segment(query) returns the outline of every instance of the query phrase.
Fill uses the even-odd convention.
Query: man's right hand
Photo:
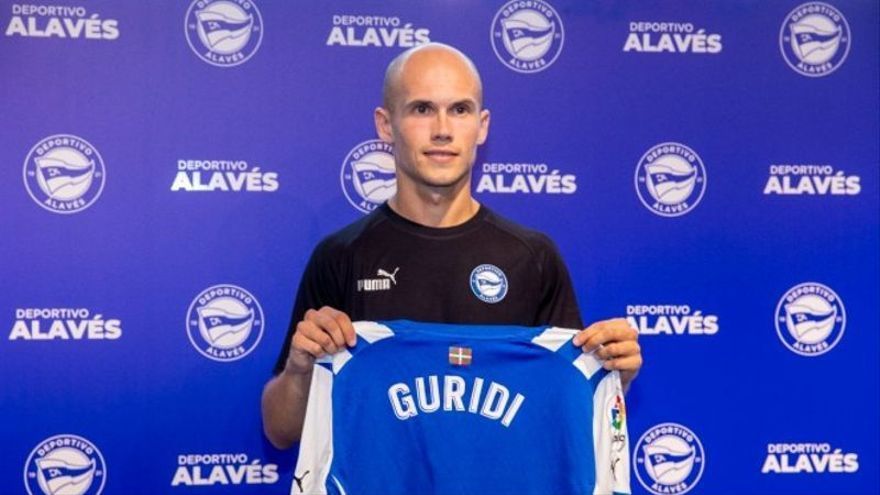
[[[267,437],[276,448],[283,449],[289,448],[301,438],[309,393],[310,379],[315,359],[327,355],[341,351],[347,346],[355,346],[356,335],[350,319],[346,314],[333,308],[325,306],[319,310],[309,310],[304,314],[304,319],[297,324],[290,346],[290,350],[284,371],[270,379],[264,388],[261,404],[264,431]]]
[[[303,320],[298,323],[292,340],[289,354],[285,368],[285,373],[300,374],[306,374],[311,372],[315,359],[338,352],[346,347],[353,347],[356,342],[356,334],[349,316],[342,312],[327,305],[318,310],[310,309],[305,313]]]

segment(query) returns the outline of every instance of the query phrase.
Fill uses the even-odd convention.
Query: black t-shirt
[[[428,227],[406,220],[384,203],[369,215],[324,239],[315,249],[303,275],[296,298],[289,330],[274,369],[276,374],[284,369],[293,332],[307,310],[330,306],[348,314],[352,321],[404,319],[427,322],[537,326],[545,324],[570,328],[583,328],[569,274],[553,242],[545,235],[518,225],[481,206],[476,215],[463,224],[447,228]]]

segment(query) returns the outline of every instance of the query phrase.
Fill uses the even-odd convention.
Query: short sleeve
[[[276,375],[284,369],[289,353],[291,341],[297,325],[302,319],[308,309],[318,309],[324,306],[340,308],[343,297],[340,288],[340,281],[337,274],[338,264],[333,262],[334,258],[325,240],[316,247],[311,256],[301,279],[297,292],[286,336],[273,370]]]
[[[541,251],[541,298],[536,325],[548,325],[566,328],[573,328],[582,329],[583,325],[569,272],[555,244],[547,236],[542,236],[544,242]]]

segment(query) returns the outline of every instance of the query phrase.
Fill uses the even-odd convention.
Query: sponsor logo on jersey
[[[107,318],[99,313],[92,313],[88,308],[16,308],[15,313],[15,319],[8,337],[10,341],[19,340],[115,340],[120,338],[122,334],[122,324],[120,320],[115,318]]]
[[[29,495],[99,495],[102,491],[107,477],[107,468],[102,454],[92,442],[80,436],[69,434],[54,435],[42,441],[32,450],[25,464],[24,477],[25,487]]]
[[[391,272],[381,268],[376,271],[376,278],[357,279],[357,291],[360,292],[386,291],[397,285],[397,281],[396,276],[400,269],[398,266]]]
[[[508,283],[507,278],[503,271],[494,265],[490,264],[481,264],[472,270],[470,277],[470,286],[472,291],[476,297],[485,302],[493,304],[499,302],[504,299],[508,291]]]
[[[697,29],[693,23],[685,22],[630,21],[629,26],[629,33],[623,47],[623,52],[663,53],[719,54],[723,48],[721,34],[711,33],[705,28]]]
[[[343,191],[350,204],[363,213],[369,213],[392,197],[396,191],[396,177],[392,145],[377,139],[372,139],[358,144],[349,151],[342,163],[340,174],[340,179]]]
[[[293,478],[297,488],[300,493],[304,493],[304,489],[302,484],[305,480],[306,476],[310,474],[310,470],[305,470],[301,475],[294,474]]]
[[[186,326],[189,339],[198,352],[208,358],[216,361],[227,362],[238,360],[250,353],[258,344],[264,332],[264,316],[262,308],[256,298],[243,288],[234,285],[222,284],[210,287],[201,292],[192,302],[188,310]]]
[[[812,282],[807,282],[792,287],[782,297],[777,305],[775,323],[778,336],[784,345],[791,351],[803,356],[818,356],[831,350],[841,339],[845,330],[846,316],[843,303],[835,292],[827,286]]]
[[[411,23],[403,23],[399,17],[393,16],[336,14],[332,16],[332,26],[326,41],[326,46],[409,48],[430,42],[430,30],[423,27],[416,27]]]
[[[482,174],[477,181],[476,193],[508,194],[559,194],[568,195],[573,194],[577,191],[576,176],[572,174],[563,174],[557,169],[552,169],[545,163],[483,163],[481,169]]]
[[[821,165],[815,164],[771,164],[769,171],[769,176],[763,192],[766,195],[857,195],[861,192],[860,175],[847,175],[841,170],[835,171],[834,167],[828,164]]]
[[[188,486],[207,486],[254,485],[275,484],[279,479],[277,464],[263,463],[258,459],[250,460],[247,454],[243,453],[237,454],[184,454],[178,455],[178,464],[171,482],[171,487]]]
[[[674,423],[661,423],[647,430],[637,442],[634,451],[635,476],[644,488],[655,495],[683,494],[694,488],[701,478],[705,465],[705,453],[699,438],[687,427]]]
[[[635,187],[639,198],[643,205],[655,214],[666,217],[675,217],[683,215],[694,209],[702,198],[706,187],[706,172],[701,158],[690,148],[682,143],[666,142],[657,145],[648,150],[641,158],[636,168],[635,179]]]
[[[279,189],[278,175],[276,172],[261,171],[261,167],[249,165],[245,160],[204,160],[178,159],[177,164],[177,171],[170,191],[203,192],[219,191],[228,192],[273,192]]]
[[[608,397],[605,408],[606,412],[606,419],[612,428],[612,446],[614,451],[621,451],[627,447],[626,409],[622,393],[619,392]]]
[[[34,201],[43,208],[54,213],[67,214],[76,213],[84,210],[93,204],[101,194],[105,181],[105,169],[104,162],[96,148],[80,137],[67,134],[59,134],[47,137],[38,142],[28,153],[24,162],[23,173],[24,183],[29,194]]]
[[[717,334],[719,330],[718,315],[709,313],[704,314],[702,310],[694,310],[688,305],[626,305],[627,322],[642,335],[712,335]]]
[[[780,50],[786,63],[799,74],[810,77],[821,77],[832,73],[842,65],[849,53],[851,38],[850,29],[846,19],[841,12],[831,5],[823,2],[808,2],[798,6],[788,14],[781,26],[779,37]]]
[[[231,67],[239,65],[250,59],[257,51],[261,43],[263,35],[263,20],[254,0],[193,0],[188,8],[185,19],[185,33],[187,42],[194,53],[206,63],[219,67]]]
[[[554,63],[561,53],[564,42],[564,30],[562,21],[555,9],[547,2],[540,0],[511,0],[499,9],[493,20],[490,32],[491,44],[498,59],[509,68],[517,72],[529,74],[544,70]]]
[[[829,443],[769,443],[767,447],[767,455],[761,469],[762,474],[793,474],[808,473],[813,474],[836,473],[854,473],[859,470],[858,453],[845,452],[840,448],[833,449]]]
[[[613,479],[618,482],[618,466],[621,462],[625,462],[623,457],[624,453],[628,447],[628,443],[626,417],[626,408],[621,390],[617,392],[607,398],[605,408],[606,420],[611,427],[611,445],[612,449],[610,463]]]
[[[120,34],[118,23],[116,19],[101,18],[101,13],[87,10],[85,6],[75,6],[34,3],[21,4],[15,3],[10,6],[12,15],[5,31],[5,35],[9,37],[17,36],[37,38],[54,38],[100,40],[116,40]]]
[[[449,364],[456,366],[469,366],[472,362],[473,353],[471,348],[458,346],[450,346],[448,356]]]
[[[399,382],[389,386],[388,395],[392,409],[397,418],[404,421],[421,413],[433,413],[438,411],[455,412],[466,412],[472,414],[478,414],[488,419],[498,421],[505,427],[510,427],[526,398],[520,392],[513,395],[507,387],[497,382],[487,380],[481,377],[468,378],[452,375],[431,375],[426,377],[416,377],[412,388],[407,383]]]

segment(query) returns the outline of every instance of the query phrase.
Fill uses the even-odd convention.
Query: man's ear
[[[374,121],[378,137],[383,141],[390,144],[393,144],[393,135],[391,123],[391,115],[389,111],[382,107],[377,107],[374,111]]]
[[[480,130],[478,135],[477,144],[480,145],[484,144],[488,136],[489,127],[490,121],[490,114],[489,110],[485,109],[480,112]]]

